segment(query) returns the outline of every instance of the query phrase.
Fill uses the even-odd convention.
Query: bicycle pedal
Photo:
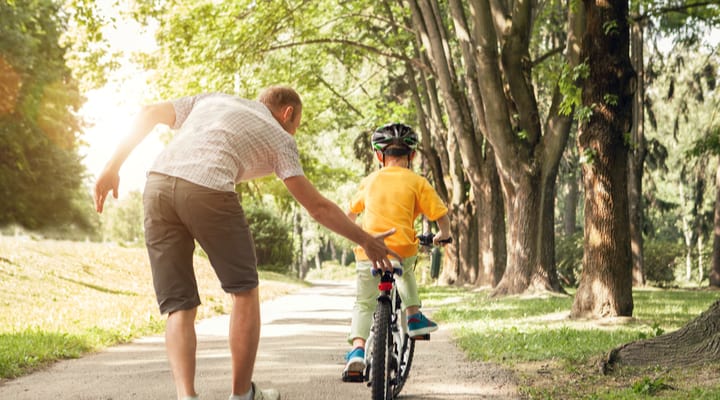
[[[342,375],[342,378],[343,382],[362,382],[364,381],[364,377],[362,372],[358,371],[344,371]]]
[[[417,341],[429,341],[430,339],[430,334],[428,333],[429,334],[419,335],[411,338],[414,340]]]

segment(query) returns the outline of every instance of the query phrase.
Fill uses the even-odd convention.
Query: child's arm
[[[348,211],[346,215],[352,222],[355,222],[357,218],[358,214],[351,212],[353,211]]]
[[[445,214],[436,221],[438,226],[439,230],[433,237],[433,244],[438,245],[440,241],[445,240],[450,238],[450,222],[449,218],[447,214]]]

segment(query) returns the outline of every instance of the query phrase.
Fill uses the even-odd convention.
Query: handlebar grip
[[[428,246],[428,247],[433,245],[433,241],[434,235],[432,232],[427,232],[416,237],[419,239],[419,243],[423,246]],[[439,243],[444,244],[448,244],[453,242],[453,238],[449,236],[449,238],[439,241]]]

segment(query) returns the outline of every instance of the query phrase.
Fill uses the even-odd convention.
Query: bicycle
[[[377,303],[370,334],[366,343],[366,368],[363,375],[357,374],[344,376],[342,380],[358,382],[366,381],[371,390],[373,400],[391,400],[398,396],[408,378],[412,362],[416,340],[430,340],[430,333],[417,337],[409,337],[406,315],[402,309],[401,300],[395,286],[395,275],[402,275],[402,267],[394,267],[392,272],[386,271],[382,273],[378,287],[380,293],[377,299]],[[418,237],[421,246],[428,248],[432,246],[433,233],[427,233]],[[451,243],[453,238],[449,238],[441,243]],[[373,275],[378,273],[374,270]]]

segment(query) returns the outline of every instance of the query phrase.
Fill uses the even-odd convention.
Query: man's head
[[[372,146],[381,162],[384,163],[387,157],[396,157],[403,158],[407,157],[408,163],[411,161],[415,154],[415,149],[417,148],[418,140],[417,134],[407,125],[399,123],[392,123],[380,127],[372,134]]]
[[[292,88],[285,86],[271,86],[263,90],[258,97],[258,101],[266,105],[275,118],[286,131],[292,135],[294,135],[300,123],[302,114],[302,102],[297,92]]]

